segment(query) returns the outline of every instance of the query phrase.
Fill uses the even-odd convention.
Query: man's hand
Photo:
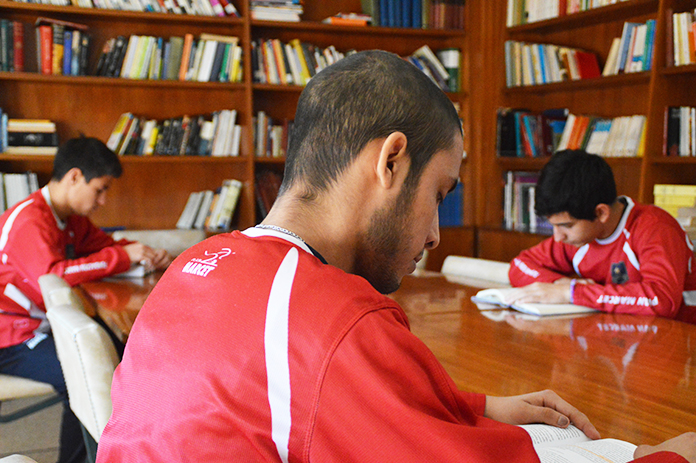
[[[639,445],[634,454],[635,459],[658,452],[663,451],[668,451],[676,453],[685,458],[690,463],[696,463],[696,432],[689,432],[668,440],[656,446],[644,445]]]
[[[570,303],[570,278],[567,282],[553,283],[545,283],[537,282],[524,287],[516,288],[515,292],[510,294],[510,299],[505,301],[512,304],[512,302],[519,303]]]
[[[551,390],[509,397],[499,397],[487,396],[484,416],[491,418],[498,421],[514,425],[540,423],[556,426],[565,429],[571,422],[586,434],[590,439],[598,439],[600,435],[596,429],[590,422],[586,415],[582,413]]]
[[[128,255],[131,263],[140,263],[149,268],[162,269],[166,268],[172,260],[167,251],[162,249],[156,250],[138,242],[122,246]]]

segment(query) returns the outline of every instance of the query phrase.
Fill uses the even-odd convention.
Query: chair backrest
[[[510,267],[510,263],[484,259],[450,255],[446,258],[443,264],[441,271],[443,274],[495,283],[505,285],[509,285],[508,271]]]
[[[177,256],[190,247],[205,239],[206,235],[205,231],[196,229],[191,230],[175,229],[167,229],[163,230],[120,230],[113,232],[112,237],[116,240],[125,239],[140,242],[153,248],[164,249],[172,256]]]
[[[35,460],[29,457],[17,454],[15,454],[2,458],[0,458],[0,463],[37,463]]]
[[[50,384],[29,379],[10,375],[0,374],[0,402],[22,398],[41,396],[51,394],[55,394],[55,391]]]
[[[71,409],[97,443],[112,411],[112,405],[110,395],[113,374],[119,359],[112,342],[106,331],[85,313],[79,298],[74,295],[65,303],[54,304],[54,298],[50,297],[51,291],[67,283],[56,280],[61,278],[51,273],[38,278],[43,294],[49,293],[49,297],[44,296],[48,319],[52,329],[58,356],[65,378]]]

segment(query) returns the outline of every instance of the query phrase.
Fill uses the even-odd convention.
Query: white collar
[[[626,206],[623,212],[619,223],[613,233],[608,237],[604,239],[596,239],[596,242],[601,245],[610,244],[617,240],[619,236],[623,233],[629,215],[635,205],[632,199],[626,196],[620,196],[619,199],[623,198],[626,202]]]
[[[60,219],[56,213],[51,201],[50,194],[48,187],[48,184],[41,189],[41,193],[49,206],[56,221],[57,225],[60,230],[64,230],[68,224],[66,222]]]

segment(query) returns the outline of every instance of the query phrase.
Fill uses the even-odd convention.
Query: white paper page
[[[633,456],[636,446],[628,442],[612,439],[600,439],[600,440],[585,442],[557,447],[549,447],[537,449],[537,453],[541,463],[626,463],[633,460]]]

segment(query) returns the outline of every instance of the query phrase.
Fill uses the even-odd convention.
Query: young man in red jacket
[[[523,252],[511,264],[509,275],[511,285],[521,287],[515,299],[520,302],[570,302],[609,312],[668,317],[696,324],[696,270],[692,243],[677,221],[665,211],[655,206],[640,204],[625,196],[617,196],[613,173],[604,158],[575,149],[555,154],[542,171],[536,188],[535,203],[537,215],[547,217],[553,228],[554,236]]]
[[[0,372],[51,383],[59,394],[66,394],[65,384],[46,317],[38,280],[42,274],[55,273],[62,277],[72,286],[125,271],[135,262],[142,262],[155,268],[165,268],[172,260],[165,250],[156,250],[137,242],[121,241],[117,242],[93,224],[87,217],[105,202],[106,193],[112,181],[121,175],[122,169],[117,156],[102,142],[94,138],[80,137],[68,141],[60,147],[55,157],[52,177],[48,184],[0,215]],[[59,462],[83,462],[85,457],[84,446],[79,424],[65,398]]]
[[[439,245],[438,204],[457,185],[463,150],[461,122],[450,100],[425,74],[397,55],[375,50],[352,54],[314,76],[299,98],[280,194],[265,220],[257,227],[212,237],[183,253],[167,271],[147,299],[132,330],[112,386],[113,413],[99,442],[98,462],[132,462],[405,462],[539,463],[528,433],[513,424],[540,422],[563,427],[572,422],[594,439],[599,435],[585,415],[550,391],[511,397],[493,397],[460,391],[429,349],[410,330],[405,312],[387,294],[397,290],[403,277],[414,271],[425,250]],[[696,439],[685,434],[665,449],[686,448],[696,463]],[[684,462],[676,453],[647,455],[645,462]],[[642,447],[639,455],[656,450]]]

